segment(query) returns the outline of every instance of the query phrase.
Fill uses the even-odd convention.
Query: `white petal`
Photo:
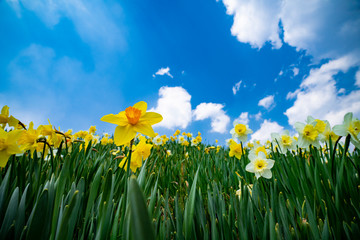
[[[268,162],[267,169],[271,169],[274,165],[275,161],[271,159],[267,159],[267,164]]]
[[[246,171],[254,173],[255,172],[254,167],[254,166],[253,162],[249,162],[251,163],[247,164],[246,169]]]
[[[271,170],[267,169],[265,169],[261,175],[263,175],[261,176],[267,179],[270,179],[272,177],[272,173]]]

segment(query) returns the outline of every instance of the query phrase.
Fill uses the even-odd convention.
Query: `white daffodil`
[[[161,145],[162,145],[163,141],[162,137],[161,137],[158,135],[154,137],[152,141],[153,141],[154,144],[158,146]]]
[[[254,173],[257,178],[262,177],[269,179],[272,177],[272,173],[270,169],[272,168],[275,162],[275,161],[271,159],[267,159],[265,153],[259,151],[258,155],[253,154],[249,154],[249,158],[251,162],[246,166],[246,171]]]
[[[281,152],[285,154],[287,151],[288,150],[292,151],[291,150],[295,149],[295,142],[296,142],[290,135],[288,130],[286,130],[281,133],[282,134],[276,133],[272,133],[271,136],[273,142],[278,145],[281,151]]]
[[[248,134],[254,133],[253,132],[248,126],[248,125],[243,124],[239,123],[236,121],[235,120],[233,124],[235,128],[231,129],[230,134],[232,134],[232,138],[235,140],[237,139],[242,142],[245,143],[247,140]]]
[[[351,137],[350,141],[358,148],[360,148],[360,139],[359,141],[360,135],[360,120],[354,117],[353,118],[353,113],[349,112],[344,116],[344,120],[342,125],[337,125],[333,127],[333,132],[338,135],[341,136],[346,136],[350,133]]]
[[[313,121],[313,122],[306,124],[298,122],[294,124],[295,128],[298,132],[299,133],[298,142],[298,146],[301,148],[306,148],[310,146],[308,145],[312,145],[315,147],[319,148],[320,146],[319,141],[321,138],[318,131],[315,126],[316,126],[316,121]]]
[[[253,145],[253,146],[250,151],[249,154],[254,153],[252,154],[258,155],[259,152],[263,152],[266,156],[268,156],[270,152],[270,150],[265,148],[265,146],[260,144],[256,142]]]

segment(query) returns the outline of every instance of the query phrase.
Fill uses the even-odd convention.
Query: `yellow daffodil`
[[[11,126],[16,128],[19,122],[18,120],[11,115],[9,117],[9,108],[6,104],[2,109],[0,115],[0,127],[5,128],[5,127],[7,123],[11,128]]]
[[[230,149],[229,156],[231,157],[235,156],[237,159],[241,159],[241,158],[243,151],[241,144],[239,144],[234,141],[233,140],[230,144]]]
[[[151,125],[153,125],[159,122],[163,119],[161,115],[157,113],[151,112],[146,112],[147,108],[147,102],[142,101],[135,104],[134,106],[126,108],[125,110],[117,114],[112,114],[106,115],[101,118],[102,121],[112,123],[117,125],[115,130],[114,137],[115,144],[119,146],[127,143],[131,141],[135,137],[137,132],[141,133],[150,137],[155,137],[155,133],[153,130]]]
[[[20,148],[18,146],[17,142],[20,136],[22,131],[18,130],[14,130],[9,132],[7,132],[1,128],[0,129],[0,168],[4,168],[5,167],[10,156],[14,154],[20,153],[22,152]]]
[[[91,126],[88,131],[89,131],[90,134],[95,134],[96,131],[96,129],[97,131],[96,126]]]
[[[151,152],[152,144],[147,144],[146,142],[146,138],[142,138],[139,143],[135,148],[133,152],[132,151],[130,167],[131,171],[136,172],[137,169],[142,166],[142,162],[148,158]],[[119,165],[119,167],[124,168],[126,171],[127,169],[127,163],[128,165],[127,157],[125,158],[123,158]]]
[[[30,150],[31,154],[38,148],[38,144],[37,140],[39,139],[40,135],[40,131],[35,129],[34,130],[33,122],[30,122],[28,130],[22,131],[22,133],[20,137],[19,136],[18,144],[20,145],[20,149],[23,151]]]

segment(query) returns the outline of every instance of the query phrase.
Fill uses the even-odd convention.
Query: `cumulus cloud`
[[[317,59],[328,58],[339,58],[355,49],[359,48],[360,30],[360,5],[359,1],[355,0],[344,1],[340,0],[326,1],[327,0],[311,1],[294,0],[290,1],[278,0],[269,1],[263,0],[246,1],[230,0],[222,0],[227,10],[227,14],[234,16],[234,20],[231,30],[232,35],[236,36],[240,42],[248,43],[255,48],[261,48],[267,41],[275,48],[279,48],[283,45],[280,39],[280,21],[283,29],[284,42],[297,48],[306,50]]]
[[[223,109],[225,105],[213,103],[200,103],[193,112],[193,117],[194,115],[195,120],[202,120],[210,118],[211,120],[211,124],[212,130],[210,131],[214,132],[225,133],[227,129],[227,125],[229,124],[230,120],[230,118],[228,117]]]
[[[241,80],[235,84],[232,88],[233,94],[236,95],[236,94],[239,90],[242,82]]]
[[[283,131],[284,129],[284,127],[279,125],[277,122],[273,122],[269,120],[264,120],[264,122],[260,125],[260,129],[259,129],[251,135],[251,141],[255,140],[259,140],[259,141],[264,143],[266,140],[270,140],[271,138],[271,133],[279,133]]]
[[[297,97],[292,107],[286,110],[285,114],[288,118],[289,124],[293,125],[296,121],[304,121],[308,115],[310,115],[316,118],[329,120],[330,124],[337,124],[342,122],[344,115],[348,112],[353,112],[356,116],[360,116],[360,90],[352,90],[349,94],[345,95],[342,89],[338,90],[336,86],[336,82],[334,78],[339,72],[347,72],[351,67],[358,66],[360,61],[359,56],[350,54],[338,59],[330,61],[319,68],[311,70],[309,76],[303,80],[300,86],[290,97]]]
[[[274,107],[274,95],[269,95],[271,96],[268,96],[262,99],[258,102],[258,106],[262,106],[267,109],[269,110],[269,109]]]
[[[271,1],[261,0],[250,1],[226,0],[222,0],[227,10],[227,14],[234,15],[234,21],[231,30],[232,35],[236,36],[240,42],[249,43],[253,47],[260,48],[264,45],[266,41],[270,41],[274,48],[279,48],[283,45],[279,36],[279,16],[282,3],[280,0]]]
[[[249,122],[249,116],[248,112],[244,112],[240,114],[238,118],[235,119],[236,122],[243,124],[248,124]]]
[[[79,35],[83,41],[98,49],[105,50],[120,50],[124,48],[126,44],[122,29],[116,20],[121,14],[122,10],[118,4],[113,4],[109,6],[105,5],[102,1],[95,1],[91,0],[87,1],[83,0],[61,0],[57,1],[47,0],[40,1],[24,0],[13,1],[11,0],[7,0],[8,4],[12,7],[19,17],[21,17],[21,12],[23,8],[33,11],[45,24],[47,27],[52,28],[60,22],[60,19],[64,17],[70,19],[73,23]]]
[[[154,126],[159,127],[164,127],[170,129],[174,129],[175,127],[184,128],[188,126],[192,119],[192,110],[190,100],[191,100],[191,96],[184,88],[180,87],[169,87],[165,86],[160,88],[159,93],[159,97],[156,108],[151,109],[148,111],[153,111],[162,114],[164,120]]]
[[[170,74],[170,68],[168,67],[164,68],[161,68],[152,76],[155,77],[155,75],[162,75],[160,76],[166,75],[172,78],[174,77]]]

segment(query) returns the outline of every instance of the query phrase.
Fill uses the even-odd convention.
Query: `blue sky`
[[[231,136],[229,132],[235,120],[248,124],[255,133],[248,138],[264,140],[272,133],[288,129],[293,132],[293,124],[298,121],[304,121],[308,115],[329,120],[332,125],[341,123],[344,113],[351,111],[360,117],[360,1],[281,1],[241,1],[237,0],[209,1],[121,1],[69,0],[53,1],[8,0],[0,2],[0,105],[9,105],[11,114],[26,123],[34,121],[35,125],[47,123],[47,119],[62,129],[85,130],[96,124],[99,133],[114,131],[115,126],[98,120],[104,115],[121,111],[139,101],[147,101],[149,109],[161,113],[165,119],[154,128],[161,134],[171,134],[177,129],[195,133],[200,131],[207,142],[212,143],[218,138],[222,144]]]

